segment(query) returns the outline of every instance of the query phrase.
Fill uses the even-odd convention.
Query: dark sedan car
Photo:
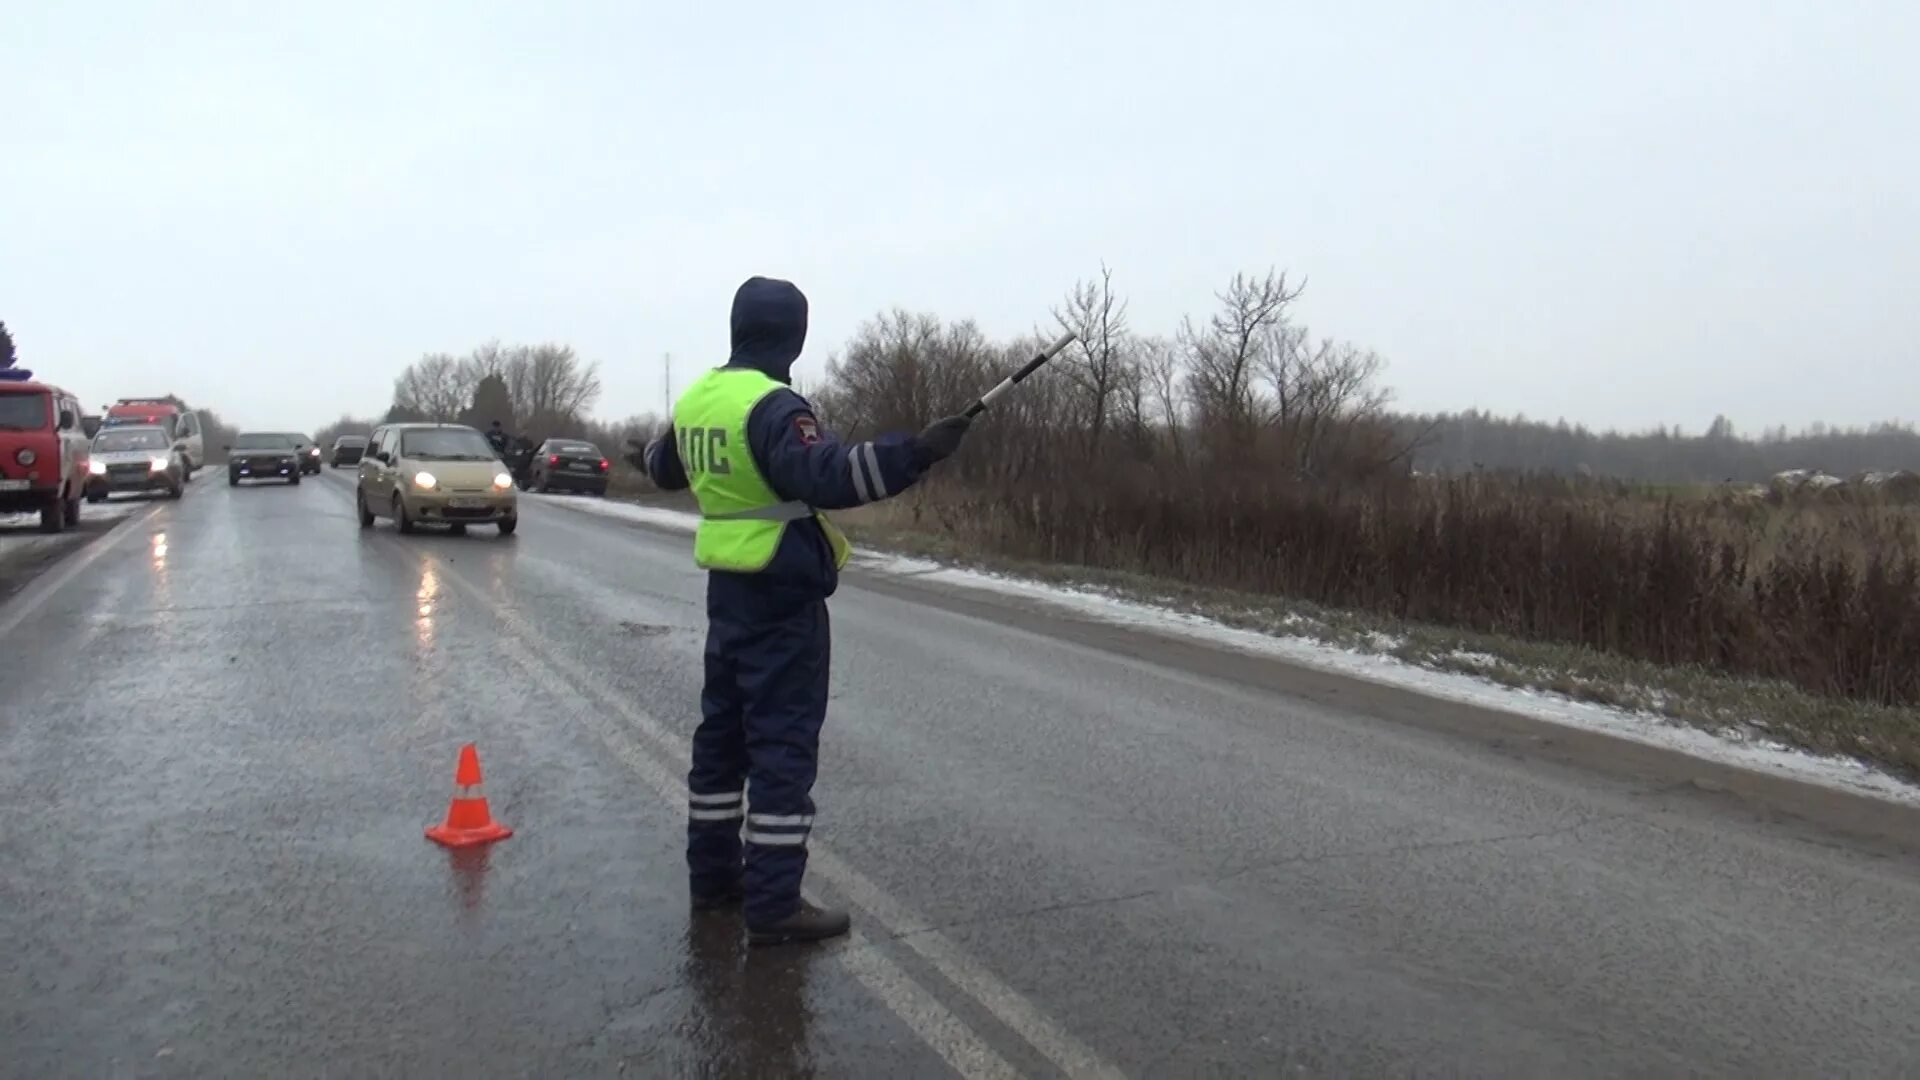
[[[355,435],[343,435],[335,439],[331,449],[330,462],[331,466],[337,468],[358,463],[363,457],[368,444],[368,437]]]
[[[581,440],[563,439],[548,439],[535,450],[529,472],[529,485],[533,490],[543,492],[555,490],[580,491],[605,496],[611,462],[592,444]]]
[[[300,433],[284,433],[295,441],[300,465],[300,471],[304,474],[320,474],[322,470],[321,450],[312,438]]]
[[[293,485],[301,483],[302,470],[299,447],[294,436],[282,433],[240,433],[227,448],[229,455],[228,471],[230,486],[238,486],[242,480],[278,479]]]

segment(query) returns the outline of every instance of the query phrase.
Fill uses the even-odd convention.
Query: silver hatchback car
[[[111,493],[160,492],[176,499],[182,496],[185,483],[185,463],[182,455],[165,429],[157,425],[129,425],[103,428],[93,439],[86,493],[89,502],[103,502]]]

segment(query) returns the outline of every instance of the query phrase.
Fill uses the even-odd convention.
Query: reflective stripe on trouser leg
[[[808,837],[813,819],[812,814],[791,814],[783,815],[751,813],[747,815],[745,839],[750,846],[755,844],[774,847],[804,846]]]
[[[797,910],[807,859],[807,842],[815,809],[811,796],[817,768],[818,741],[826,710],[830,645],[825,602],[814,598],[795,604],[758,598],[748,608],[765,620],[754,626],[749,647],[741,650],[735,665],[744,699],[743,711],[749,771],[746,826],[746,917],[749,923],[776,922]]]
[[[743,874],[743,852],[740,832],[744,817],[744,791],[747,763],[738,688],[734,684],[732,670],[710,632],[705,667],[705,682],[701,697],[702,719],[692,738],[692,762],[688,777],[688,834],[687,857],[691,889],[697,894],[711,895],[734,887]]]

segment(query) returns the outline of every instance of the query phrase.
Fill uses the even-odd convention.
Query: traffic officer
[[[957,449],[970,424],[964,415],[939,420],[917,436],[894,434],[854,444],[843,443],[821,428],[810,405],[788,386],[791,366],[805,345],[808,309],[804,294],[790,282],[754,276],[739,287],[732,302],[730,362],[703,375],[674,403],[672,437],[655,438],[645,449],[646,472],[662,490],[692,489],[702,515],[694,542],[696,563],[709,571],[702,718],[693,739],[689,787],[688,858],[692,904],[699,911],[743,903],[749,939],[754,944],[819,940],[848,932],[849,916],[803,902],[801,888],[815,808],[811,795],[828,695],[830,635],[827,605],[849,553],[847,539],[819,511],[848,508],[899,495]]]

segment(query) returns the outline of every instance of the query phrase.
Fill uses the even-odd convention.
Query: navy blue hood
[[[803,349],[807,332],[808,304],[804,295],[792,282],[755,276],[741,285],[734,298],[731,315],[731,356],[727,366],[754,368],[783,383],[790,383],[790,368]]]

